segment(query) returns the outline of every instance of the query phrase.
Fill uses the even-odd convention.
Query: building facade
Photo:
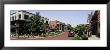
[[[93,11],[90,15],[89,13],[88,19],[89,27],[88,25],[89,29],[89,32],[94,35],[98,35],[96,36],[100,37],[100,12],[101,11],[97,10],[93,13]]]
[[[64,31],[68,31],[71,26],[71,25],[68,24],[67,26],[66,24],[56,20],[54,21],[50,21],[49,24],[49,28],[55,30]]]
[[[22,11],[16,11],[16,12],[11,14],[10,16],[12,17],[10,17],[11,23],[11,32],[14,33],[18,34],[23,32],[24,26],[24,22],[26,22],[26,18],[27,20],[29,16],[30,17],[36,15],[25,11],[20,10]]]
[[[49,24],[49,29],[54,30],[62,30],[62,26],[60,21],[54,20],[56,21],[50,21]]]
[[[43,17],[42,16],[40,21],[43,22],[43,25],[41,25],[41,30],[45,30],[43,31],[48,32],[49,28],[49,19]]]
[[[11,15],[10,19],[11,23],[11,33],[14,33],[19,34],[23,33],[24,27],[25,24],[23,23],[27,22],[28,23],[27,19],[29,18],[27,17],[31,17],[36,15],[29,12],[21,10],[20,11],[16,11],[16,12],[11,14],[10,17]],[[42,30],[46,30],[47,26],[48,28],[48,23],[49,19],[43,17],[42,16],[40,21],[43,22],[43,27],[41,27]]]

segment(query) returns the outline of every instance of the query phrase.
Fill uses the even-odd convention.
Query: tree
[[[49,19],[42,17],[41,22],[42,23],[40,28],[41,32],[42,33],[44,34],[42,35],[46,34],[47,30],[48,32],[49,26],[48,21]]]
[[[67,29],[70,31],[74,30],[73,29],[70,24],[67,24]]]
[[[41,16],[40,17],[39,12],[35,12],[37,13],[33,16],[29,17],[26,21],[27,21],[29,22],[25,24],[25,29],[28,34],[31,34],[29,33],[34,34],[32,33],[36,34],[34,33],[40,33],[40,28],[42,24],[42,22],[40,22]]]
[[[80,35],[75,34],[72,40],[82,40],[82,37],[78,36]]]
[[[81,24],[77,25],[74,29],[74,32],[77,33],[74,38],[75,39],[80,39],[81,38],[83,40],[87,40],[88,38],[86,34],[87,32],[88,27],[87,24]],[[77,36],[76,37],[76,35],[77,35]]]
[[[79,37],[81,35],[84,35],[82,34],[87,32],[86,31],[88,28],[86,24],[79,24],[81,25],[77,25],[74,29],[75,32],[78,33]]]

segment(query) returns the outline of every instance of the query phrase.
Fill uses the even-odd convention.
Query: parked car
[[[69,31],[68,37],[73,37],[74,36],[74,32],[71,32]]]

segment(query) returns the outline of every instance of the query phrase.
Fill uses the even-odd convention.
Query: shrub
[[[60,33],[54,32],[48,32],[50,33],[46,33],[46,35],[51,36],[55,36],[59,34]]]
[[[84,34],[82,35],[81,36],[83,40],[88,40],[88,36],[87,38],[86,34]]]
[[[72,40],[82,40],[82,36],[81,38],[80,36],[76,34],[73,38]]]

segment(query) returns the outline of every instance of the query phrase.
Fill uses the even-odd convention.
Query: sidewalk
[[[87,39],[90,40],[99,40],[101,39],[95,36],[97,35],[92,35],[92,36]]]

